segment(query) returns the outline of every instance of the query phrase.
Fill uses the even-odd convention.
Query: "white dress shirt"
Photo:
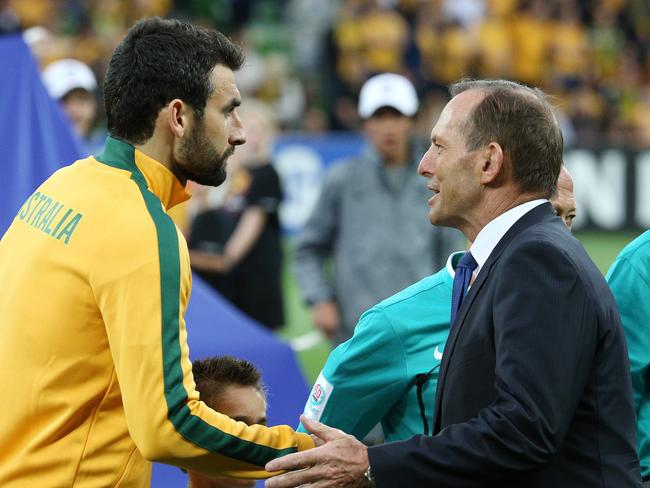
[[[501,239],[514,224],[522,217],[531,210],[549,201],[545,199],[537,199],[519,205],[507,211],[490,221],[478,234],[469,250],[476,261],[478,266],[473,273],[475,279],[495,247]]]

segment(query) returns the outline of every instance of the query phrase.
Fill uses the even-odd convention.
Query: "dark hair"
[[[242,359],[238,359],[228,356],[222,356],[193,361],[192,366],[192,370],[197,389],[205,398],[209,398],[213,402],[222,394],[226,387],[234,385],[237,386],[252,386],[264,394],[264,387],[261,380],[261,374],[257,368],[250,362]]]
[[[563,158],[563,137],[551,105],[546,96],[541,90],[506,80],[471,80],[465,79],[451,85],[450,90],[453,97],[466,90],[475,89],[485,92],[485,98],[479,102],[468,117],[464,129],[469,150],[474,150],[496,141],[502,148],[505,156],[510,163],[513,179],[522,191],[542,194],[548,198],[555,192]]]
[[[146,142],[153,134],[155,121],[159,112],[169,101],[178,98],[190,105],[198,117],[202,117],[207,100],[214,89],[210,80],[211,71],[219,63],[233,70],[240,69],[244,59],[241,50],[220,32],[177,20],[156,17],[141,20],[133,26],[115,50],[109,64],[104,84],[104,94],[109,134],[135,144]]]

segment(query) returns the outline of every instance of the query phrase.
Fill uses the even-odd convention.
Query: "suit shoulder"
[[[595,303],[600,303],[603,307],[610,302],[608,298],[611,294],[602,274],[591,259],[582,245],[562,224],[556,225],[546,225],[534,226],[527,232],[521,234],[509,247],[505,264],[502,268],[505,273],[511,273],[507,263],[511,259],[518,260],[527,258],[531,266],[540,266],[544,268],[543,274],[555,280],[570,280],[580,284],[586,293],[591,296]]]
[[[516,237],[508,247],[506,254],[512,254],[524,252],[539,253],[547,253],[555,256],[559,258],[564,257],[569,260],[573,261],[586,259],[590,261],[581,243],[559,222],[554,224],[542,223],[531,227]]]

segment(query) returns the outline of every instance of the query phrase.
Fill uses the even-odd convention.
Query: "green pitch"
[[[313,382],[317,376],[329,353],[330,349],[329,342],[315,334],[308,309],[303,305],[297,285],[290,271],[290,264],[292,257],[292,247],[288,241],[285,246],[285,264],[284,275],[285,307],[287,324],[280,334],[283,338],[297,346],[299,360],[308,381]],[[576,237],[581,241],[592,258],[604,275],[620,250],[642,232],[638,231],[613,232],[593,231],[580,231],[575,233]]]

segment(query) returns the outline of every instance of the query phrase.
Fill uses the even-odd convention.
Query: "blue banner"
[[[56,102],[50,98],[41,81],[38,68],[27,47],[19,35],[0,37],[0,57],[5,75],[0,77],[0,152],[2,156],[1,170],[4,183],[0,198],[0,234],[4,234],[19,208],[38,185],[60,167],[71,163],[81,156],[79,143],[73,133],[69,123]]]

